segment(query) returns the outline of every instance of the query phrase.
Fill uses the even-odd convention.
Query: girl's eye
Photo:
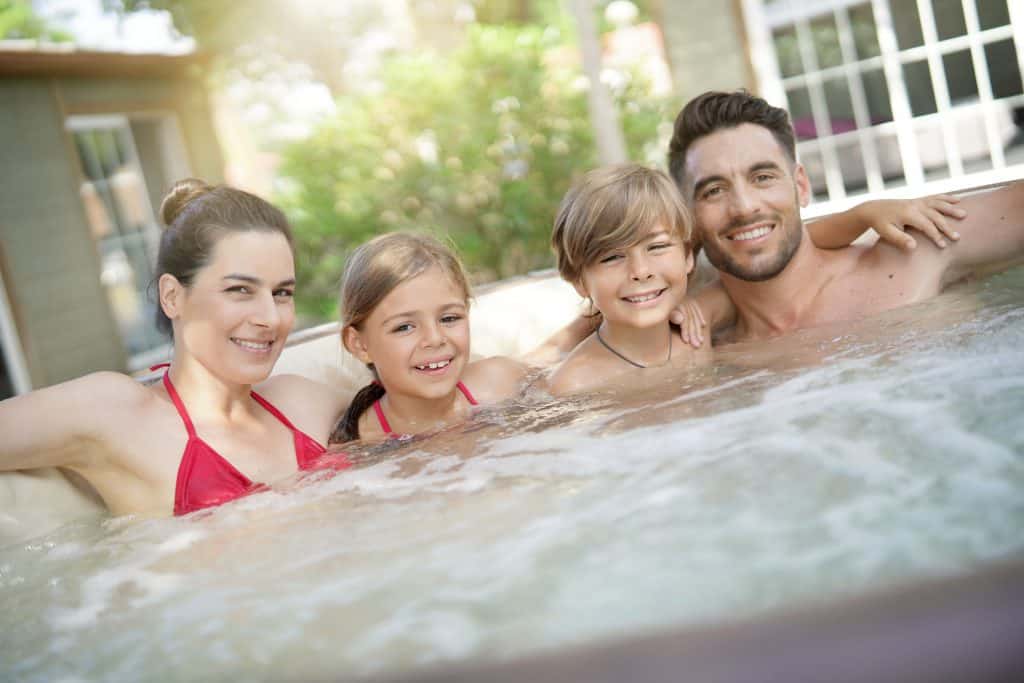
[[[611,263],[616,261],[622,258],[622,254],[609,254],[599,259],[599,263]]]
[[[410,331],[413,329],[413,325],[410,323],[402,323],[402,324],[395,326],[392,330],[393,333],[402,333]]]
[[[462,316],[457,314],[447,314],[439,320],[444,324],[454,324],[462,320]]]

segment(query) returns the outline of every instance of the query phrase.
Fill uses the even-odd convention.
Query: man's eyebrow
[[[768,170],[781,171],[781,167],[776,163],[772,161],[763,161],[753,164],[748,171],[748,175],[752,174],[758,171]]]
[[[702,178],[695,183],[693,191],[694,195],[698,194],[703,188],[712,183],[725,180],[724,176],[718,175],[713,175]]]

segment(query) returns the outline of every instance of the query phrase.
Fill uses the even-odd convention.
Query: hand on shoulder
[[[471,362],[467,367],[463,375],[462,381],[481,404],[496,403],[518,395],[521,391],[529,366],[510,358],[501,356],[496,356]]]

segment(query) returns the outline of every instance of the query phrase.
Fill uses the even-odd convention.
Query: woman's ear
[[[163,273],[158,280],[158,294],[159,304],[168,319],[173,321],[180,316],[185,293],[185,288],[176,277],[168,273]]]
[[[343,328],[341,332],[341,337],[343,345],[347,350],[364,364],[369,364],[373,362],[365,343],[359,331],[354,326],[350,325]]]

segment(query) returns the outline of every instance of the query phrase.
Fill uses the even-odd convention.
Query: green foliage
[[[552,265],[549,243],[551,224],[558,205],[575,176],[597,164],[586,100],[573,50],[562,45],[557,32],[533,26],[471,26],[464,44],[442,57],[428,54],[396,57],[384,68],[379,91],[339,98],[337,114],[306,139],[283,150],[279,203],[288,211],[296,231],[300,310],[307,315],[334,318],[339,278],[346,255],[354,247],[374,235],[393,230],[426,230],[452,238],[477,283]],[[631,159],[646,159],[654,148],[660,161],[663,145],[656,142],[658,127],[670,118],[666,104],[649,96],[643,80],[626,74],[617,96]]]
[[[65,42],[71,40],[71,36],[66,32],[48,27],[44,21],[36,15],[29,0],[0,0],[0,39],[43,39],[55,42]]]

